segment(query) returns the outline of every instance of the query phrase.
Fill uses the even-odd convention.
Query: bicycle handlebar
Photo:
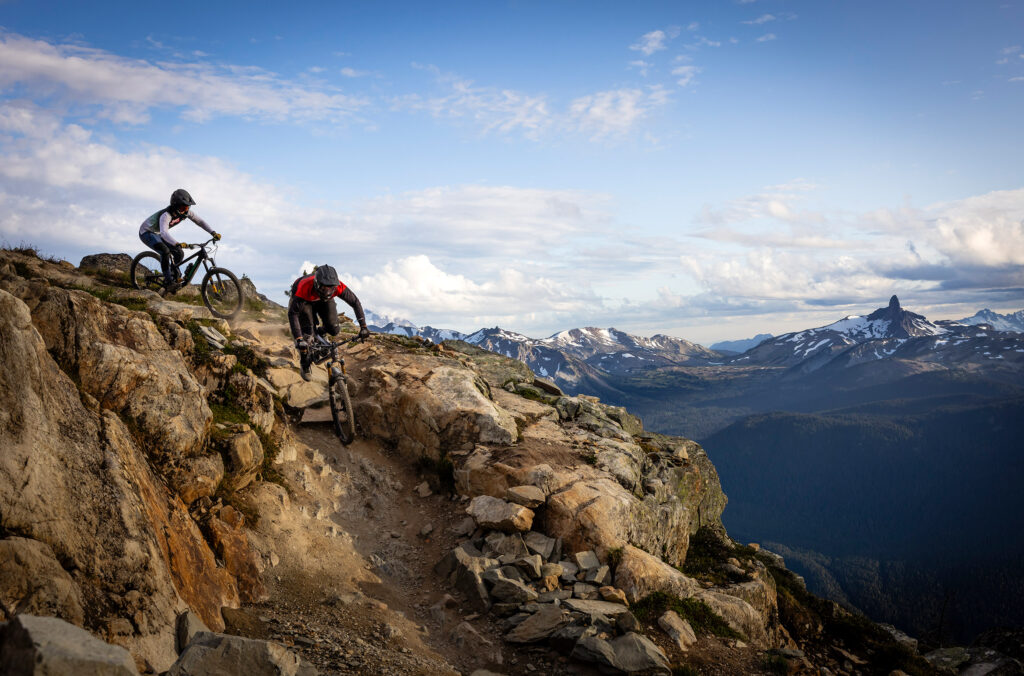
[[[217,241],[215,238],[211,237],[211,238],[201,243],[197,243],[191,244],[182,242],[178,243],[184,248],[192,249],[199,248],[204,248],[208,245]]]

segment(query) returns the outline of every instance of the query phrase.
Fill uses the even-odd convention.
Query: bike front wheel
[[[130,280],[133,287],[137,289],[159,291],[164,285],[165,278],[162,272],[160,255],[152,252],[142,252],[133,259],[130,269]]]
[[[236,316],[241,308],[243,301],[243,292],[239,281],[233,273],[223,268],[214,267],[207,272],[202,281],[201,288],[201,296],[204,303],[217,318],[230,319]]]
[[[335,432],[344,446],[349,444],[356,438],[354,414],[347,386],[347,379],[342,375],[331,375],[329,387],[329,399]]]

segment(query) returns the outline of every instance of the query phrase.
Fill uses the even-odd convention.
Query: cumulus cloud
[[[569,314],[583,310],[587,305],[598,301],[591,293],[580,294],[578,289],[567,287],[559,281],[527,274],[516,268],[514,262],[481,281],[475,281],[462,274],[445,271],[436,265],[425,255],[412,255],[386,264],[379,271],[369,275],[353,277],[353,284],[372,294],[376,308],[388,314],[430,316],[476,327],[510,320],[519,322],[523,316],[534,314]]]
[[[760,25],[766,23],[777,20],[775,16],[771,14],[764,14],[759,17],[755,19],[751,20],[742,21],[741,23],[751,25]]]
[[[772,41],[778,38],[774,33],[768,33],[757,38],[756,37],[756,42],[763,42]]]
[[[103,116],[120,123],[137,124],[148,121],[152,108],[183,109],[182,116],[188,120],[201,121],[220,116],[239,116],[276,121],[338,120],[350,118],[368,105],[368,100],[325,87],[315,88],[296,84],[265,70],[231,65],[216,66],[203,63],[155,63],[122,57],[102,50],[70,44],[55,44],[10,33],[0,33],[0,87],[20,86],[75,104],[98,108]]]
[[[923,208],[883,209],[861,214],[828,214],[795,208],[801,194],[815,190],[808,181],[796,181],[720,206],[707,208],[698,218],[711,226],[695,234],[710,243],[680,256],[680,266],[705,292],[686,296],[665,291],[679,303],[688,302],[698,306],[709,298],[729,298],[737,301],[789,303],[793,307],[824,307],[874,303],[896,292],[914,301],[940,307],[954,303],[988,303],[1024,287],[1024,189],[996,192]]]

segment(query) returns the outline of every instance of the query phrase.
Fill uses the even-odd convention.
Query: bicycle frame
[[[198,248],[198,251],[183,259],[177,265],[179,272],[181,272],[184,265],[189,261],[195,258],[199,258],[190,270],[186,267],[187,273],[182,276],[183,284],[190,284],[192,280],[198,272],[201,264],[203,269],[207,272],[210,270],[211,264],[215,266],[212,256],[205,248],[216,240],[211,239],[201,244],[190,245]]]

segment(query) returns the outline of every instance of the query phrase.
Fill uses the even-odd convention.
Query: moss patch
[[[723,570],[721,566],[729,557],[748,561],[755,556],[753,548],[732,545],[726,538],[705,525],[691,536],[685,563],[680,569],[685,575],[701,580],[708,581],[718,586],[744,581],[748,577]]]
[[[253,374],[260,378],[266,378],[269,366],[269,362],[258,354],[248,345],[237,343],[229,339],[223,350],[224,354],[233,354],[238,360],[238,364],[245,368],[251,370]]]
[[[725,620],[711,609],[706,603],[692,598],[684,599],[662,592],[655,592],[642,599],[632,606],[632,611],[639,621],[650,627],[656,626],[658,618],[668,610],[672,610],[688,622],[697,634],[710,635],[747,641],[743,635],[731,628]]]

